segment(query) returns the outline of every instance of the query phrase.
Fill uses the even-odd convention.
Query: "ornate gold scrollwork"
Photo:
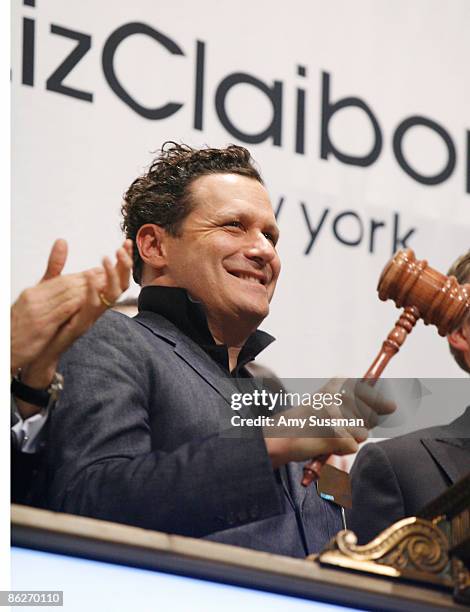
[[[432,522],[414,517],[410,517],[399,521],[385,530],[370,542],[364,545],[357,545],[357,538],[353,532],[346,530],[340,531],[318,557],[320,563],[335,565],[347,568],[398,577],[400,576],[440,583],[450,586],[451,582],[447,571],[449,562],[448,547],[448,540],[444,533]]]

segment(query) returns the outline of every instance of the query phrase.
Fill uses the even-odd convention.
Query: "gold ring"
[[[107,307],[107,308],[111,308],[114,304],[109,301],[102,293],[99,293],[99,298],[103,305]]]

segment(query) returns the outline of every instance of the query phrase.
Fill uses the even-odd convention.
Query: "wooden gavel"
[[[419,318],[427,325],[435,325],[440,335],[445,336],[460,326],[470,311],[470,284],[460,285],[454,276],[447,276],[428,266],[427,260],[417,261],[412,249],[406,249],[397,252],[387,264],[381,274],[377,288],[380,300],[392,299],[398,308],[405,307],[401,315],[383,343],[380,351],[363,378],[373,381],[378,379],[393,356],[397,353]],[[318,478],[322,466],[328,459],[327,455],[318,457],[304,467],[302,483],[305,487]]]

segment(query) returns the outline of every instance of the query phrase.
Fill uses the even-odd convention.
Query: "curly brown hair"
[[[210,148],[194,149],[187,145],[168,141],[163,144],[158,156],[152,161],[148,171],[133,182],[125,194],[121,210],[123,216],[122,229],[133,242],[133,276],[135,281],[140,284],[142,275],[143,262],[136,244],[136,236],[140,228],[145,224],[152,223],[162,227],[173,236],[178,236],[184,219],[193,210],[194,205],[189,188],[192,182],[199,177],[215,173],[230,173],[239,174],[256,180],[264,184],[247,148],[231,144],[226,148],[220,149]]]
[[[452,265],[448,272],[448,276],[454,276],[460,284],[470,283],[470,249],[469,251],[457,259]],[[470,369],[466,361],[462,352],[449,345],[450,350],[459,366],[465,371],[470,373]]]

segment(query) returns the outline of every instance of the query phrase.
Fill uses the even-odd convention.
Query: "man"
[[[38,482],[34,483],[41,460],[40,445],[49,412],[53,407],[64,384],[62,377],[56,371],[59,357],[119,296],[128,286],[132,261],[131,257],[132,245],[129,240],[116,252],[117,262],[114,268],[108,258],[103,259],[103,267],[75,274],[61,275],[67,256],[67,243],[63,240],[57,240],[52,247],[45,274],[37,285],[23,291],[11,309],[11,335],[12,415],[11,434],[12,456],[12,502],[32,502]]]
[[[360,544],[366,543],[391,524],[405,517],[417,515],[422,508],[470,471],[470,406],[461,416],[448,425],[430,428],[408,435],[374,444],[366,444],[358,454],[351,471],[353,506],[348,515],[348,528],[356,533]],[[449,347],[460,367],[470,374],[470,317],[448,336]],[[470,251],[455,261],[448,274],[456,277],[461,284],[470,282]]]
[[[224,431],[231,412],[229,394],[239,391],[240,380],[253,390],[255,384],[245,367],[274,339],[256,328],[267,315],[281,267],[276,248],[279,232],[266,189],[245,148],[234,146],[223,149],[196,150],[169,142],[144,176],[137,179],[127,191],[123,208],[125,234],[135,242],[133,277],[143,288],[139,297],[139,313],[135,320],[110,311],[64,357],[60,369],[70,382],[53,416],[50,430],[49,465],[52,475],[49,503],[53,509],[138,525],[147,528],[196,537],[201,537],[301,557],[320,548],[340,527],[337,510],[317,496],[314,487],[301,488],[301,465],[289,463],[325,454],[354,452],[365,434],[363,429],[347,429],[342,436],[326,438],[268,438],[261,427],[248,436],[232,437]],[[391,409],[385,406],[375,406],[376,411]]]

